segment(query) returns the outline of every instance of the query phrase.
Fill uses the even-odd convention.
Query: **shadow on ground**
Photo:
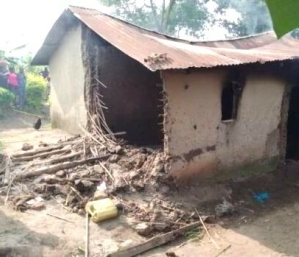
[[[43,255],[44,247],[55,248],[58,244],[58,238],[54,235],[48,233],[42,234],[37,233],[32,231],[21,222],[10,217],[5,215],[3,211],[0,211],[0,257],[42,257]]]

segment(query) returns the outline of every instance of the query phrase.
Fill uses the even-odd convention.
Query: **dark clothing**
[[[26,85],[27,81],[26,77],[24,73],[19,73],[18,76],[19,86],[18,90],[19,98],[19,107],[22,108],[24,107],[26,98]]]
[[[42,75],[44,79],[48,78],[49,75],[49,71],[45,70],[43,72],[42,70]]]

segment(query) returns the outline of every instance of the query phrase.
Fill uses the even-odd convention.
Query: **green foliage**
[[[274,27],[276,34],[280,37],[294,29],[299,27],[299,1],[297,0],[266,0],[272,19]]]
[[[0,107],[6,108],[10,106],[11,106],[12,102],[13,104],[14,97],[13,93],[12,93],[8,90],[4,88],[0,87]]]
[[[12,104],[14,100],[14,95],[8,90],[1,87],[0,88],[0,118],[3,118],[4,116],[4,110],[12,105]]]
[[[46,92],[46,81],[39,75],[32,73],[28,73],[27,76],[26,97],[26,107],[31,110],[37,110],[41,109],[42,105],[43,105],[44,99]]]
[[[224,20],[222,22],[224,27],[228,29],[231,34],[237,37],[250,35],[252,34],[261,33],[268,30],[272,29],[271,19],[265,0],[233,0],[235,1],[229,0],[216,0],[218,6],[216,12],[221,14],[226,10],[231,9],[235,10],[240,14],[241,18],[237,23],[231,22]]]

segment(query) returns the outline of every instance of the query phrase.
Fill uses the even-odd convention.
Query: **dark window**
[[[245,79],[241,77],[241,75],[239,71],[233,71],[229,76],[230,79],[225,82],[223,86],[221,98],[222,117],[222,121],[231,121],[236,119],[237,118],[237,114],[239,102],[242,94],[245,83]]]

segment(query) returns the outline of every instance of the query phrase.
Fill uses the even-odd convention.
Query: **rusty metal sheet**
[[[143,29],[100,12],[96,10],[76,7],[69,7],[69,11],[82,22],[101,37],[127,55],[136,60],[152,71],[172,69],[180,69],[223,66],[253,63],[261,63],[286,60],[295,58],[299,56],[299,41],[291,38],[285,38],[281,40],[277,40],[273,32],[234,40],[222,41],[200,42],[192,42],[171,38],[155,32]],[[155,61],[150,62],[145,60],[154,54],[166,54],[167,58],[157,62]],[[32,61],[38,64],[37,60],[45,60],[50,58],[48,51],[45,57],[41,56],[43,53],[43,45],[41,49]],[[54,25],[45,41],[44,46],[46,50],[47,43],[51,38],[51,34],[55,36],[53,31],[57,31]],[[56,26],[59,26],[59,22],[56,22]]]

